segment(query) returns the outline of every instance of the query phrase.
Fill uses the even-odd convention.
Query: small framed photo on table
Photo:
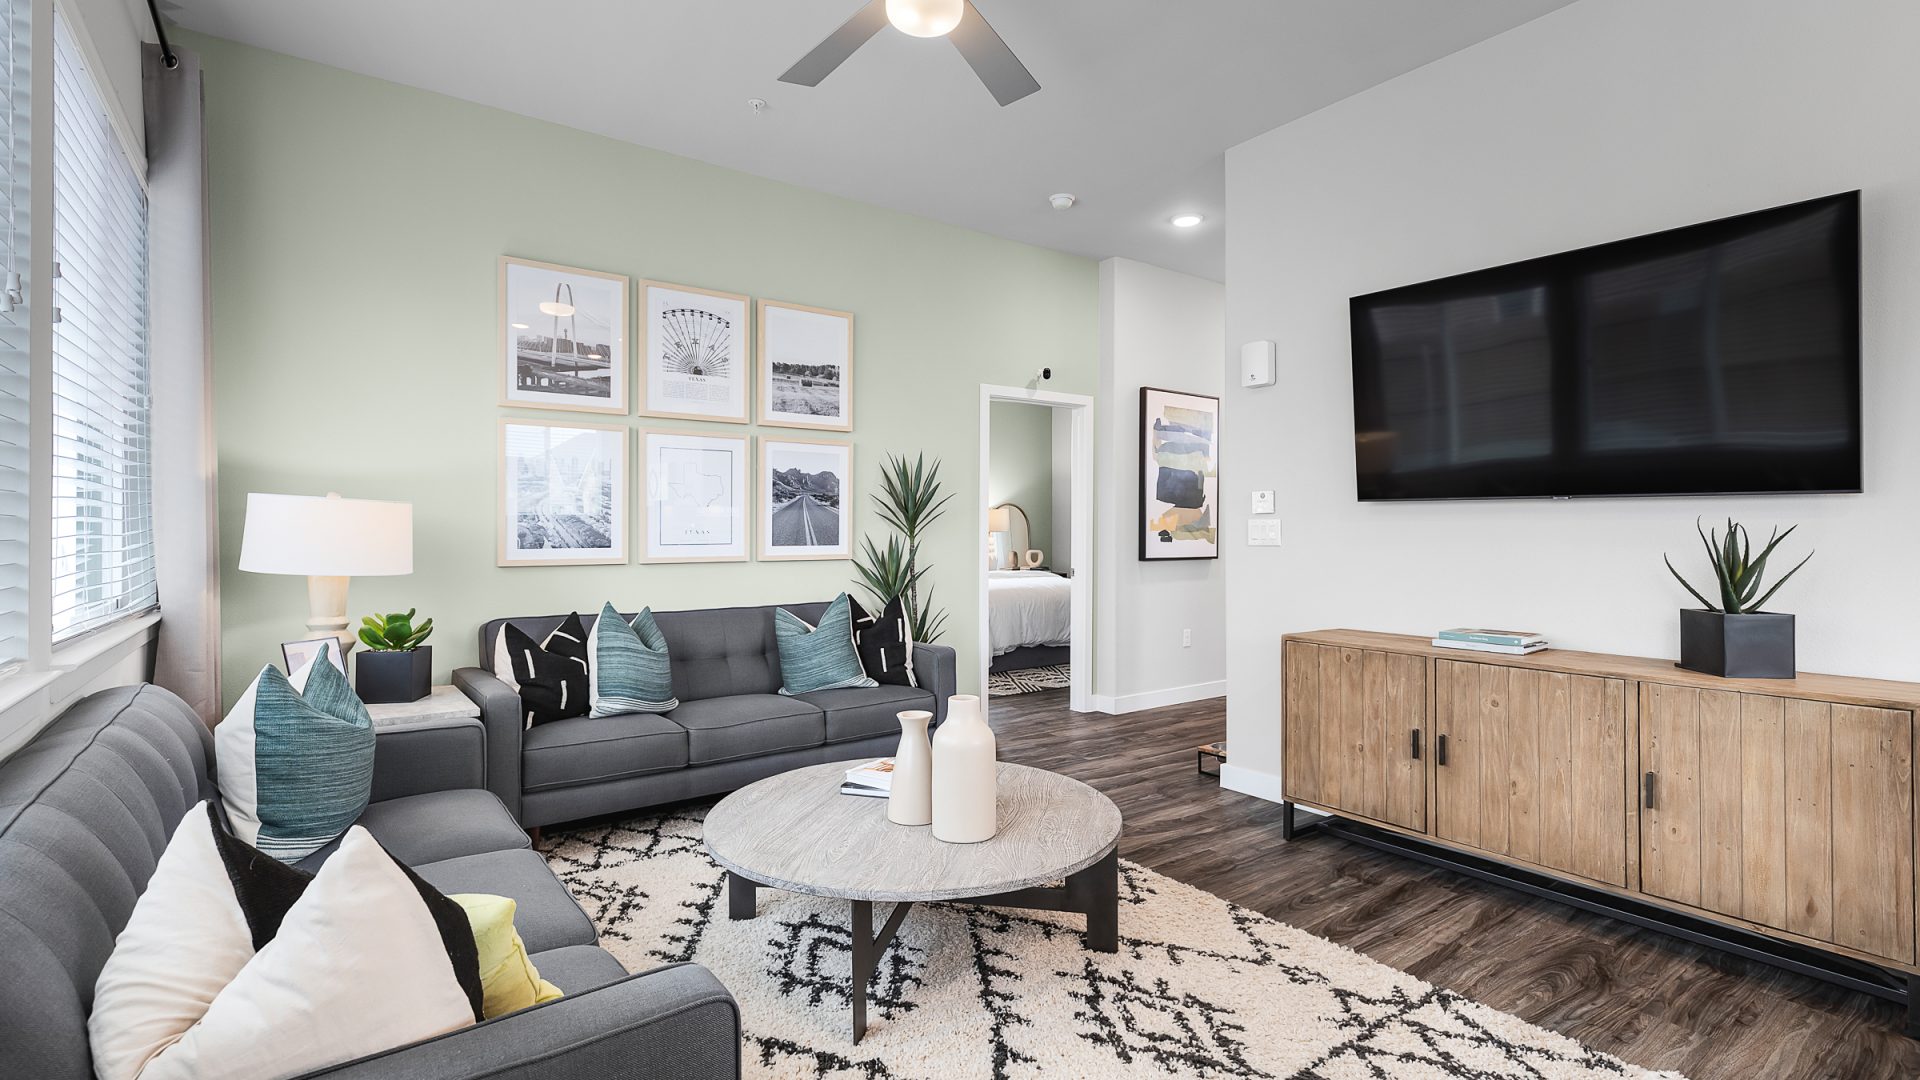
[[[283,643],[281,647],[287,675],[291,676],[312,662],[319,654],[323,647],[332,646],[327,652],[328,660],[345,675],[347,670],[343,647],[337,638],[331,636]]]

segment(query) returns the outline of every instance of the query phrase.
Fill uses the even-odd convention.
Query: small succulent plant
[[[370,649],[376,651],[409,651],[419,646],[431,635],[433,622],[430,617],[416,627],[413,622],[417,609],[409,609],[405,614],[397,613],[375,616],[366,616],[358,633],[359,640]]]
[[[1768,560],[1775,550],[1798,526],[1791,526],[1783,533],[1776,528],[1757,557],[1753,557],[1746,528],[1729,518],[1724,539],[1716,529],[1710,535],[1697,518],[1696,527],[1714,570],[1721,601],[1716,605],[1681,576],[1667,556],[1666,563],[1673,575],[1707,610],[1731,614],[1748,614],[1760,612],[1767,602],[1812,556],[1811,552],[1761,595],[1759,591]]]

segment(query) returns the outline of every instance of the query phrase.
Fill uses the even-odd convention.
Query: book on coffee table
[[[890,791],[891,782],[894,766],[894,759],[889,757],[873,760],[845,771],[845,780],[847,784],[876,789],[883,795]]]
[[[845,782],[840,787],[840,794],[885,799],[890,798],[890,789],[876,788],[850,782]]]

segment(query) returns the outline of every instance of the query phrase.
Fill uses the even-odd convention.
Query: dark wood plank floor
[[[1281,840],[1277,805],[1219,788],[1215,779],[1196,775],[1193,746],[1224,737],[1224,701],[1215,700],[1121,716],[1071,713],[1061,690],[994,699],[991,710],[1001,758],[1065,773],[1099,788],[1117,803],[1126,821],[1121,854],[1164,874],[1360,951],[1385,963],[1648,1068],[1679,1070],[1695,1080],[1920,1078],[1920,1044],[1901,1035],[1903,1011],[1886,1002],[1338,839],[1308,834],[1290,844]]]

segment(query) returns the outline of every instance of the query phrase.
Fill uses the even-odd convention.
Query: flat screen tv
[[[1859,195],[1856,191],[1352,298],[1351,319],[1358,494],[1361,501],[1835,492],[1861,490]]]

